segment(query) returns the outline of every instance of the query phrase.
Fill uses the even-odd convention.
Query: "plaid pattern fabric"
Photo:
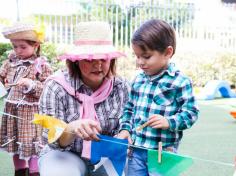
[[[158,147],[158,142],[162,142],[164,147],[173,146],[177,146],[182,137],[183,133],[182,131],[190,127],[194,124],[198,117],[198,110],[195,99],[193,95],[191,81],[175,68],[173,64],[169,64],[168,68],[160,74],[152,76],[148,76],[143,73],[139,74],[134,81],[131,88],[131,92],[129,96],[129,100],[127,104],[124,109],[124,113],[120,121],[120,130],[128,130],[132,134],[132,138],[134,142],[134,145],[140,146],[148,148],[157,149]],[[137,131],[136,128],[145,123],[152,114],[159,114],[165,117],[168,121],[170,125],[170,128],[166,130],[158,129],[154,129],[150,127],[144,127],[142,131]]]
[[[45,114],[53,116],[62,120],[69,123],[75,120],[79,119],[80,115],[79,108],[80,104],[78,100],[66,92],[65,89],[54,80],[49,80],[44,90],[40,99],[40,104],[39,106],[41,114]],[[124,106],[128,99],[128,83],[120,78],[119,77],[115,77],[113,88],[108,98],[104,101],[100,103],[95,104],[95,108],[97,115],[99,119],[102,130],[101,134],[112,135],[116,134],[119,127],[118,125],[119,119],[122,113]],[[81,80],[75,80],[69,76],[68,72],[64,71],[64,75],[67,82],[79,92],[85,94],[90,95],[93,93],[91,89],[86,86]],[[82,140],[78,138],[74,142],[74,143],[65,150],[71,150],[71,151],[80,153],[82,150]],[[52,148],[60,149],[56,142],[53,144],[49,144],[50,147],[46,146],[42,152],[43,154]],[[43,138],[44,144],[47,144],[47,130],[45,129],[43,134]]]
[[[26,60],[20,60],[16,58],[13,60],[6,60],[0,69],[0,80],[3,84],[10,83],[16,83],[18,79],[22,77],[32,79],[35,85],[32,90],[26,93],[23,93],[24,88],[19,86],[8,87],[9,94],[5,100],[5,107],[4,112],[17,116],[24,120],[14,118],[4,115],[2,117],[1,129],[0,134],[0,143],[1,145],[5,143],[10,139],[14,137],[16,138],[14,142],[8,144],[5,149],[11,153],[16,153],[20,155],[20,158],[24,159],[36,154],[37,154],[38,150],[38,145],[41,141],[42,129],[38,126],[31,123],[34,113],[38,113],[38,104],[39,98],[43,88],[44,82],[48,76],[52,74],[51,68],[46,64],[42,66],[42,74],[39,74],[38,78],[36,78],[35,70],[33,65],[35,57],[30,58],[32,59]]]

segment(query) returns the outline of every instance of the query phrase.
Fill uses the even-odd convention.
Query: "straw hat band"
[[[73,43],[76,45],[112,45],[112,41],[105,41],[99,40],[101,41],[96,40],[92,41],[94,40],[87,41],[83,41],[80,40],[76,41]]]

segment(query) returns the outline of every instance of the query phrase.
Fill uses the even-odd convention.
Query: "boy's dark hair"
[[[168,46],[172,46],[173,48],[173,55],[174,55],[176,48],[176,37],[174,28],[169,25],[168,23],[162,20],[156,19],[151,19],[142,24],[135,32],[131,40],[132,44],[139,46],[143,51],[147,51],[148,49],[153,50],[155,50],[161,53],[165,53],[164,52]]]

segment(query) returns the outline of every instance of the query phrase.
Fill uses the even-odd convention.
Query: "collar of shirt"
[[[33,64],[34,64],[35,60],[36,57],[34,56],[28,59],[22,60],[24,59],[18,59],[20,58],[16,57],[13,59],[11,59],[11,66],[14,67],[25,64],[29,63],[30,65]]]
[[[156,81],[160,79],[164,74],[168,74],[172,77],[176,75],[175,74],[178,70],[176,68],[174,63],[169,63],[167,69],[163,70],[160,74],[150,76],[145,74],[144,72],[142,73],[144,77],[148,79],[150,81]]]

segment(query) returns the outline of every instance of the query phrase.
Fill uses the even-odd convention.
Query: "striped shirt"
[[[191,81],[179,71],[175,68],[174,64],[169,64],[167,69],[160,74],[152,76],[145,75],[143,72],[138,75],[137,76],[132,84],[131,91],[129,95],[129,100],[124,109],[124,113],[120,121],[120,130],[128,130],[132,134],[132,138],[134,142],[134,145],[141,146],[146,148],[157,149],[158,147],[158,142],[162,142],[164,148],[170,146],[177,147],[183,135],[183,130],[190,128],[196,121],[198,117],[198,110],[195,99],[193,95],[192,86]],[[145,123],[152,114],[159,114],[163,116],[168,120],[170,126],[168,130],[156,129],[149,127],[145,127],[140,131],[136,131],[136,128]]]
[[[68,123],[79,119],[80,115],[79,108],[81,103],[75,98],[66,92],[64,88],[54,80],[49,80],[46,85],[42,94],[40,101],[39,109],[41,114],[45,114],[53,116],[58,118]],[[128,101],[128,82],[116,76],[114,79],[113,89],[108,98],[104,101],[100,103],[95,104],[95,108],[102,130],[101,134],[111,135],[112,136],[118,132],[119,125],[119,118],[121,117],[125,103]],[[79,79],[75,80],[69,76],[68,72],[64,72],[64,75],[67,82],[79,92],[85,94],[90,95],[94,92],[88,87]],[[66,150],[71,150],[71,151],[80,153],[82,149],[82,140],[78,137],[71,145],[66,148]],[[53,143],[46,146],[43,152],[44,153],[53,148],[60,149],[58,143]],[[47,143],[47,131],[45,128],[43,135],[44,143]]]

